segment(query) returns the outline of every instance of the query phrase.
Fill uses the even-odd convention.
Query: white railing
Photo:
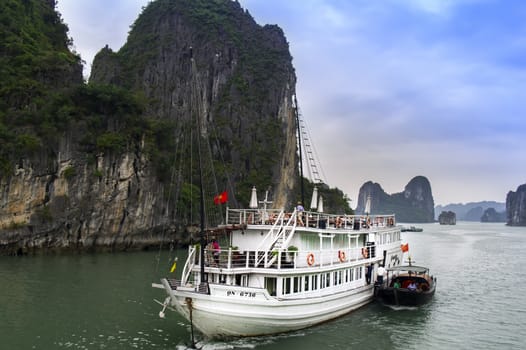
[[[306,227],[321,229],[333,229],[364,230],[378,228],[392,227],[396,225],[394,214],[390,215],[338,215],[307,211],[303,211],[302,216],[303,225]],[[227,224],[232,225],[264,225],[268,226],[283,225],[285,220],[289,220],[294,214],[295,210],[290,213],[287,213],[281,210],[269,209],[228,209],[227,214]],[[297,224],[301,227],[301,222]]]
[[[225,251],[221,251],[219,258],[219,265],[212,262],[205,261],[205,266],[210,266],[222,269],[249,268],[262,268],[281,269],[322,267],[367,260],[375,260],[382,258],[378,252],[380,246],[383,250],[383,246],[373,245],[369,246],[341,249],[339,250],[293,251],[284,250],[280,251],[242,251],[229,249]],[[213,256],[205,250],[205,257]],[[263,255],[262,259],[258,257],[258,253]]]
[[[187,283],[193,268],[195,264],[195,254],[197,250],[195,245],[191,245],[190,244],[189,249],[188,257],[184,266],[181,278],[181,284],[184,285]]]

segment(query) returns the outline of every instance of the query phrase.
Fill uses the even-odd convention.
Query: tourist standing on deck
[[[379,284],[383,284],[384,278],[385,273],[386,271],[382,264],[380,264],[377,270],[377,281]]]
[[[219,243],[218,244],[217,240],[213,239],[212,243],[213,253],[214,260],[217,265],[219,264],[219,258],[221,250]]]
[[[303,217],[304,208],[301,202],[298,202],[298,204],[296,208],[297,214],[298,223],[300,226],[304,226],[303,219],[302,215]]]

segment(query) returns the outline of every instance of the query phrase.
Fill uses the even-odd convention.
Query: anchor
[[[165,318],[165,312],[166,308],[168,308],[173,311],[175,311],[174,309],[169,306],[170,299],[169,295],[164,301],[163,303],[155,299],[153,300],[157,303],[162,306],[163,306],[163,308],[159,313],[159,317],[163,319]]]

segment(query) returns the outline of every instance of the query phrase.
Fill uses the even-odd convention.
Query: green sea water
[[[411,246],[409,253],[416,264],[428,266],[438,279],[436,295],[431,303],[419,308],[391,308],[373,303],[339,319],[308,329],[280,335],[224,341],[205,340],[196,333],[197,347],[204,349],[317,349],[526,349],[526,228],[507,227],[502,224],[488,224],[460,222],[453,227],[425,223],[423,232],[403,232],[401,238]],[[190,342],[189,324],[175,313],[168,311],[165,320],[157,317],[161,308],[153,299],[164,300],[164,291],[151,288],[151,284],[168,273],[174,254],[179,256],[178,273],[182,268],[186,250],[128,253],[69,254],[14,257],[0,257],[0,349],[186,349]]]

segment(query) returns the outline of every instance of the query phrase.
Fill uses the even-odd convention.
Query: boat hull
[[[198,330],[206,336],[212,338],[255,336],[288,332],[316,325],[344,315],[373,301],[374,291],[372,284],[350,290],[340,292],[329,296],[306,298],[290,300],[278,300],[261,291],[253,297],[244,297],[235,298],[215,296],[177,290],[167,290],[171,300],[171,305],[192,324]],[[241,292],[233,290],[232,294],[240,293],[252,295],[250,291]]]
[[[417,306],[422,305],[429,302],[433,297],[435,290],[434,285],[429,291],[414,291],[404,288],[399,288],[376,286],[375,289],[375,298],[384,304],[396,306]]]

